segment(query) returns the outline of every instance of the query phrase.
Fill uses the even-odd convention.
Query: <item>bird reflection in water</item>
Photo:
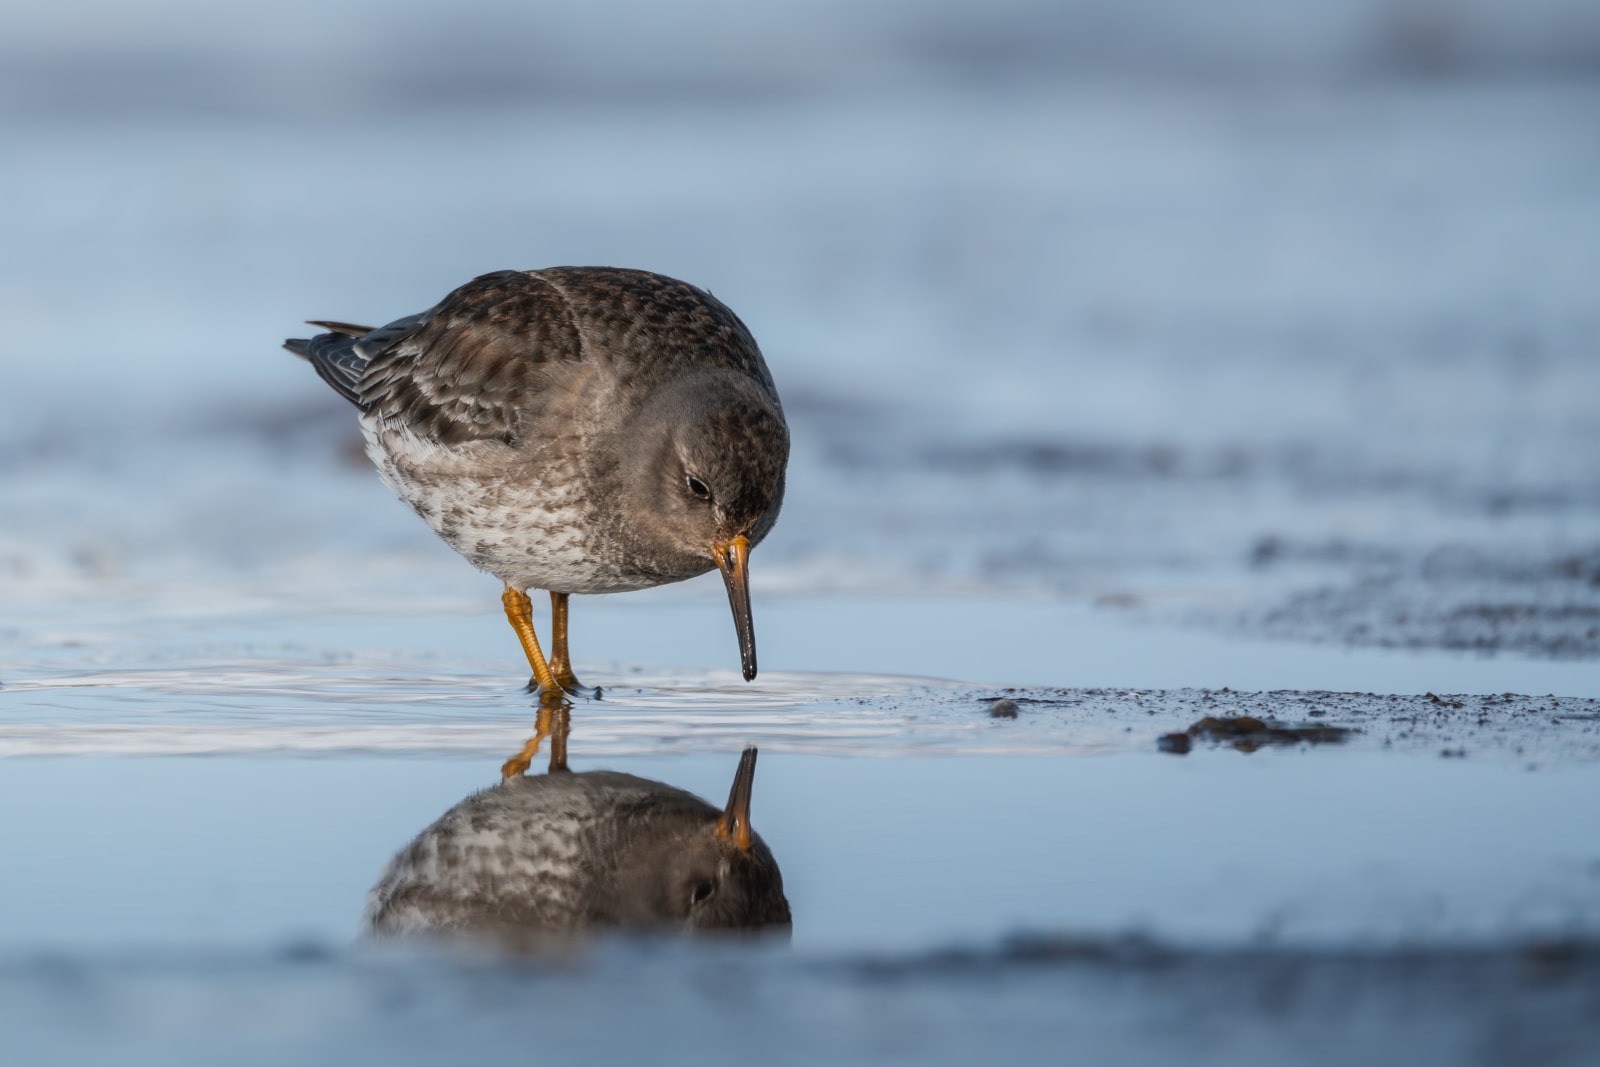
[[[726,806],[721,809],[670,785],[615,771],[570,772],[565,765],[570,709],[541,707],[539,733],[503,769],[503,781],[458,803],[396,855],[370,893],[362,925],[366,936],[428,935],[458,936],[514,948],[534,947],[588,930],[608,928],[789,933],[791,916],[778,865],[749,820],[757,749],[744,749]],[[551,739],[550,767],[546,775],[524,776],[544,737]]]

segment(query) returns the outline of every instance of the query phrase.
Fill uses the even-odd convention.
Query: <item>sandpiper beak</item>
[[[750,811],[757,752],[756,747],[748,747],[743,751],[726,807],[717,825],[716,832],[718,836],[729,841],[741,850],[749,850],[752,842]]]
[[[749,544],[746,536],[740,535],[712,546],[714,557],[725,581],[733,614],[740,646],[743,678],[751,682],[757,676],[757,662],[748,583],[748,560]]]

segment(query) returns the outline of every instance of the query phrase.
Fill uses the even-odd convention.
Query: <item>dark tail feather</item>
[[[360,382],[372,361],[383,359],[391,348],[416,330],[433,313],[429,311],[405,317],[377,329],[334,321],[315,321],[308,324],[330,330],[309,339],[289,339],[283,344],[287,350],[309,361],[322,379],[348,400],[366,410],[360,394]]]
[[[311,320],[306,323],[337,334],[352,337],[361,337],[372,332],[375,328],[335,321],[323,321]]]
[[[363,405],[356,387],[368,361],[354,349],[358,337],[370,332],[360,327],[348,327],[353,330],[360,330],[360,335],[338,332],[322,334],[309,339],[287,339],[282,347],[311,363],[318,375],[338,393],[358,407]],[[328,325],[320,322],[312,325]]]

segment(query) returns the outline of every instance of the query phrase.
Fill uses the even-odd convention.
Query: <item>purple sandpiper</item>
[[[503,606],[534,671],[531,685],[547,696],[582,692],[567,655],[568,596],[628,591],[677,582],[720,568],[733,610],[745,680],[757,676],[748,582],[748,554],[769,532],[782,505],[789,434],[773,380],[754,338],[735,314],[707,291],[658,274],[619,268],[559,267],[485,274],[453,291],[432,309],[375,329],[338,322],[311,322],[329,332],[284,343],[359,410],[368,453],[387,485],[469,562],[504,581]],[[547,662],[532,626],[530,589],[548,590],[552,599],[553,653]]]

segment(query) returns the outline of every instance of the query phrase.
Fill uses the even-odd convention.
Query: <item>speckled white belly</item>
[[[441,538],[475,566],[520,589],[541,589],[570,593],[626,592],[659,583],[629,572],[620,559],[607,558],[606,546],[593,528],[594,502],[581,501],[575,472],[540,467],[498,442],[477,442],[455,447],[440,446],[398,429],[379,429],[370,418],[362,420],[368,452],[386,485],[415,510]]]

